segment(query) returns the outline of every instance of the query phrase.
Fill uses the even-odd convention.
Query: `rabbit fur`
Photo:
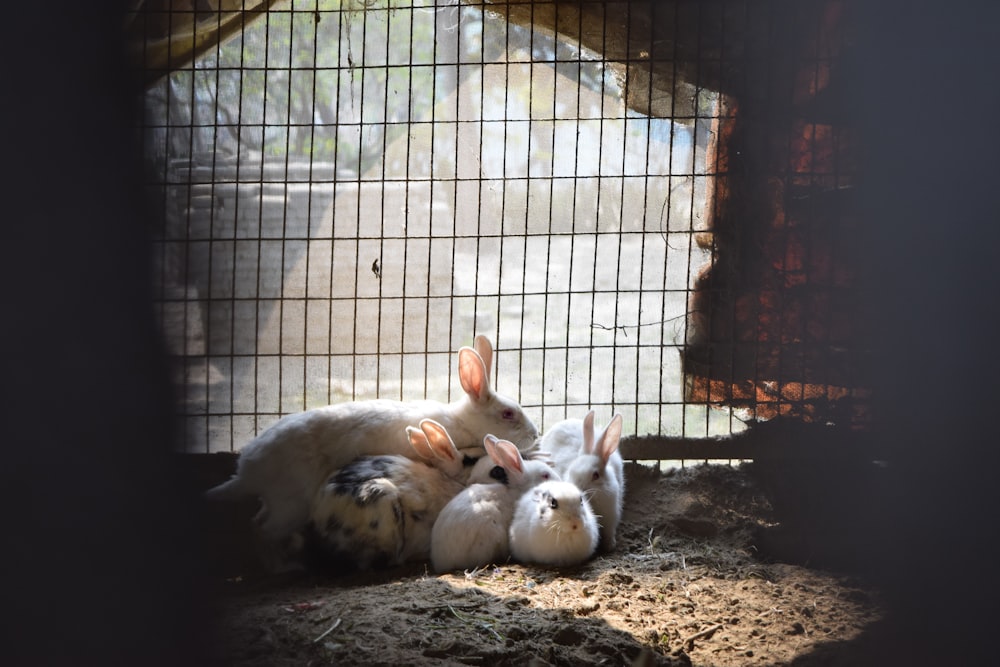
[[[596,551],[599,541],[599,529],[597,519],[584,493],[574,484],[567,481],[549,481],[537,485],[520,497],[516,506],[509,533],[511,555],[516,561],[540,565],[567,566],[580,564],[588,560]]]
[[[505,561],[509,556],[508,533],[516,501],[522,493],[540,482],[558,478],[557,474],[545,461],[526,460],[512,443],[487,435],[484,439],[484,444],[491,459],[504,470],[505,475],[496,475],[506,481],[472,484],[453,498],[441,511],[433,527],[431,537],[431,560],[433,569],[439,573],[458,569],[473,568]]]
[[[430,418],[444,427],[460,450],[471,449],[477,456],[482,454],[482,440],[486,433],[495,433],[526,451],[534,446],[538,435],[537,428],[516,402],[493,391],[490,385],[489,368],[492,361],[492,346],[484,336],[477,336],[474,348],[462,347],[458,353],[459,378],[465,395],[449,404],[432,401],[405,402],[381,399],[336,404],[285,416],[241,449],[234,477],[208,491],[207,497],[219,499],[261,498],[261,507],[254,519],[263,540],[280,543],[299,533],[307,523],[312,503],[320,487],[332,474],[360,456],[388,454],[416,458],[405,428]]]
[[[406,432],[413,447],[424,460],[416,460],[399,455],[366,456],[356,459],[335,473],[321,488],[313,505],[307,535],[307,548],[314,550],[312,560],[344,567],[344,563],[362,569],[394,566],[414,560],[425,560],[430,556],[431,530],[439,511],[464,488],[471,466],[463,466],[463,458],[444,428],[432,419],[420,421],[420,428],[407,427]]]
[[[573,483],[586,493],[600,526],[600,550],[609,551],[615,547],[617,528],[621,518],[625,490],[624,465],[621,455],[618,451],[622,432],[622,416],[616,413],[599,437],[595,437],[594,413],[591,409],[583,419],[567,419],[556,424],[543,435],[538,445],[542,453],[548,452],[557,471],[563,479]]]

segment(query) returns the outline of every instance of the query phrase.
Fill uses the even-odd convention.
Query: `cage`
[[[870,435],[871,353],[864,298],[866,231],[857,214],[859,158],[848,98],[854,7],[846,2],[517,2],[513,3],[374,2],[289,2],[212,8],[146,5],[129,19],[147,82],[141,123],[148,195],[163,213],[152,242],[156,311],[171,357],[181,429],[176,447],[217,478],[231,471],[234,452],[281,417],[333,403],[372,398],[451,400],[461,392],[453,369],[455,349],[483,333],[496,342],[495,386],[516,398],[542,429],[588,410],[624,416],[623,456],[633,462],[750,461],[763,466],[760,481],[780,511],[841,496],[815,469],[852,471],[883,456]],[[701,516],[696,502],[678,509],[661,496],[648,512],[688,540],[725,534],[719,515]],[[634,567],[686,572],[686,553],[653,526]],[[663,635],[685,653],[718,628]],[[505,576],[498,570],[466,572],[479,586]],[[717,497],[746,481],[719,475]],[[826,538],[789,521],[801,534],[795,546]],[[336,641],[322,655],[350,662]],[[859,623],[869,622],[875,605],[858,605]],[[732,511],[766,524],[764,516],[744,506]],[[680,473],[684,483],[704,483],[698,471]],[[572,650],[554,661],[581,665]],[[643,480],[642,466],[630,468],[630,483]]]
[[[629,456],[646,459],[754,458],[732,442],[748,423],[783,416],[850,429],[864,424],[869,393],[853,252],[865,240],[851,212],[855,175],[851,130],[839,118],[837,65],[847,37],[839,3],[749,8],[727,3],[498,3],[486,5],[377,2],[262,5],[242,13],[149,6],[131,18],[149,81],[142,124],[150,195],[164,210],[153,248],[159,317],[171,352],[184,429],[178,447],[185,452],[233,452],[284,414],[341,401],[375,397],[452,399],[460,391],[452,367],[455,350],[481,332],[497,343],[496,386],[521,401],[542,428],[591,408],[625,415]]]
[[[156,0],[131,3],[124,16],[69,3],[24,4],[4,20],[6,137],[3,338],[6,433],[0,484],[5,502],[3,591],[9,617],[0,646],[3,664],[850,664],[990,664],[997,574],[994,561],[997,254],[996,196],[996,4],[798,0],[724,1],[297,4]],[[454,392],[445,357],[483,326],[499,346],[496,379],[547,424],[591,404],[629,419],[623,451],[634,459],[752,459],[752,464],[658,470],[631,463],[619,547],[573,569],[515,563],[432,576],[421,568],[363,575],[250,580],[242,531],[255,507],[226,510],[202,502],[203,488],[229,474],[242,438],[287,412],[348,395]],[[382,330],[404,302],[425,313],[448,306],[447,326],[418,335],[355,350],[358,329]],[[481,115],[519,69],[541,76],[528,89],[543,134],[515,133],[516,99],[496,117]],[[516,157],[549,151],[538,172],[496,174],[486,162],[497,130]],[[498,274],[545,278],[513,287],[497,276],[469,287],[455,278],[452,258],[468,256]],[[570,338],[571,302],[640,304],[585,319],[586,339]],[[438,38],[451,61],[400,62],[389,48]],[[572,272],[586,251],[623,258],[607,284]],[[511,335],[501,301],[522,317],[541,301],[546,337],[524,324]],[[322,61],[308,36],[331,27],[348,58]],[[620,161],[587,163],[593,127],[605,129]],[[554,381],[610,359],[611,385]],[[334,227],[346,208],[375,215],[377,231]],[[414,123],[411,111],[446,89],[446,105]],[[312,272],[348,262],[348,289]],[[689,134],[694,154],[657,151]],[[415,246],[435,258],[440,243],[446,262],[413,263]],[[443,292],[430,292],[430,267],[448,275]],[[337,211],[333,201],[350,189],[365,196]],[[638,263],[621,254],[635,238],[646,253]],[[508,251],[544,246],[546,263]],[[645,198],[623,196],[625,178],[634,178]],[[312,151],[303,162],[290,157],[305,136]],[[233,135],[257,151],[226,153]],[[550,270],[552,256],[570,266],[569,278]],[[234,113],[214,100],[232,94],[240,100]],[[334,305],[351,313],[333,328]],[[322,102],[333,91],[355,101]],[[570,172],[558,158],[580,155]],[[405,219],[413,239],[391,225]]]

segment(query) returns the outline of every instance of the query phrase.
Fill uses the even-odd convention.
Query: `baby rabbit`
[[[549,481],[538,485],[520,497],[516,507],[509,534],[511,555],[516,561],[543,565],[566,566],[581,564],[592,557],[599,543],[599,529],[597,519],[583,492],[575,485],[566,481]]]
[[[337,404],[285,416],[241,449],[235,476],[206,492],[210,498],[231,499],[258,496],[263,501],[255,521],[264,540],[279,543],[298,533],[308,521],[312,502],[318,490],[331,474],[360,456],[382,454],[394,454],[415,458],[405,428],[424,419],[432,419],[447,429],[458,448],[474,448],[477,455],[482,452],[481,441],[486,433],[496,433],[526,451],[533,447],[538,434],[536,427],[515,401],[495,393],[490,387],[488,367],[492,362],[492,346],[484,336],[476,338],[476,348],[462,347],[458,354],[459,379],[466,395],[449,405],[433,401],[404,402],[388,400],[370,400]]]
[[[450,500],[439,514],[431,532],[431,561],[434,570],[439,573],[459,569],[473,568],[504,561],[509,557],[508,533],[516,501],[523,492],[542,481],[559,478],[556,472],[545,462],[534,460],[524,460],[516,447],[511,443],[488,434],[483,440],[488,455],[502,470],[502,475],[493,469],[494,478],[501,478],[495,483],[474,483]]]
[[[594,429],[594,411],[590,410],[582,421],[578,419],[569,419],[558,423],[543,435],[539,444],[541,450],[550,454],[556,469],[564,480],[571,482],[587,494],[600,527],[600,547],[603,552],[615,548],[617,527],[621,518],[625,488],[623,459],[618,451],[622,430],[622,415],[615,414],[603,432],[596,439]]]
[[[472,466],[463,466],[463,458],[444,428],[432,419],[420,421],[420,428],[407,427],[406,432],[412,446],[424,460],[415,460],[399,455],[366,456],[356,459],[335,473],[320,489],[314,502],[307,531],[307,546],[314,560],[321,559],[320,565],[351,565],[364,569],[395,566],[409,561],[426,559],[430,556],[431,530],[439,511],[461,490]]]

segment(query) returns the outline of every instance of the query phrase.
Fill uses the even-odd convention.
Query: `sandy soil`
[[[862,645],[882,615],[878,593],[856,577],[763,559],[754,546],[759,532],[774,526],[771,503],[745,469],[703,465],[663,472],[632,464],[628,465],[626,509],[616,550],[577,568],[561,570],[503,564],[469,573],[434,576],[423,563],[388,571],[336,576],[310,574],[279,578],[232,576],[225,584],[220,630],[227,663],[236,665],[389,664],[496,665],[808,665],[857,664],[856,654],[843,648]]]

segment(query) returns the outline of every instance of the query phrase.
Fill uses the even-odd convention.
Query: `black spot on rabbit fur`
[[[473,457],[467,454],[463,455],[463,467],[472,467],[478,462],[479,458],[477,457]]]
[[[308,570],[336,574],[348,573],[358,569],[357,564],[352,554],[341,548],[337,544],[327,541],[320,533],[312,522],[306,526],[303,536],[304,542],[302,553],[302,563]]]
[[[393,466],[393,459],[383,456],[374,456],[357,460],[341,469],[330,479],[329,483],[334,493],[341,495],[354,494],[356,489],[365,483],[375,479],[387,477],[390,470]]]
[[[393,565],[394,554],[380,550],[377,536],[369,535],[368,531],[345,527],[340,521],[330,520],[327,524],[327,530],[322,531],[311,521],[303,532],[304,544],[301,553],[301,561],[307,570],[326,574],[337,575],[370,569],[384,569]],[[372,533],[377,533],[378,520],[369,523]],[[403,512],[394,503],[393,512]]]
[[[380,484],[374,481],[369,481],[353,487],[353,496],[355,501],[358,506],[364,507],[376,501],[380,498],[385,495],[385,490]]]
[[[501,483],[505,485],[509,483],[507,472],[503,467],[499,466],[494,466],[490,471],[489,476],[493,479],[497,480]]]

